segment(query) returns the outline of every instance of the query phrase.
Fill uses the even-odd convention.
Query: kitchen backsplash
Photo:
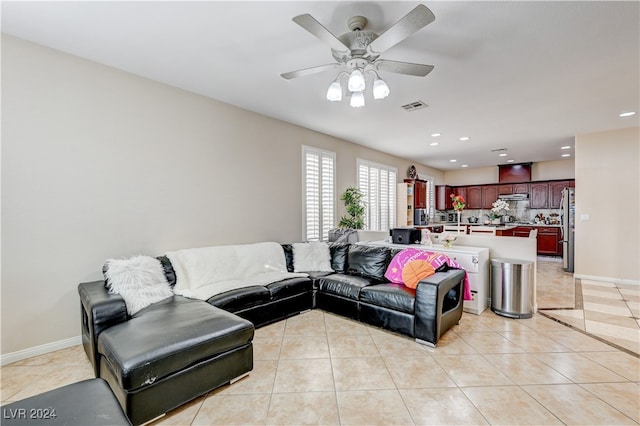
[[[552,223],[560,220],[560,209],[530,209],[528,200],[524,200],[522,201],[508,201],[510,209],[508,214],[514,217],[516,222],[535,222],[536,216],[540,217],[541,214],[544,219],[548,219]],[[468,223],[468,217],[479,217],[478,223],[482,223],[488,220],[487,216],[491,213],[491,209],[466,209],[462,211],[461,218],[461,222]],[[453,210],[449,210],[445,213],[453,213]],[[436,216],[436,220],[439,220],[438,216],[437,211]]]

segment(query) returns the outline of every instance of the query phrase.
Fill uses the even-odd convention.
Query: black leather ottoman
[[[214,307],[203,301],[176,296],[143,309],[126,322],[111,327],[100,334],[98,340],[98,351],[101,355],[100,376],[106,380],[132,423],[137,425],[155,418],[209,391],[227,383],[249,372],[253,367],[252,343],[254,328],[252,323],[224,310]]]
[[[69,385],[9,404],[2,407],[2,417],[0,423],[4,425],[75,425],[82,426],[93,425],[97,426],[126,425],[131,425],[118,402],[105,381],[101,379],[91,379]]]

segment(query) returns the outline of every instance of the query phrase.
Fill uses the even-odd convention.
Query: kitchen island
[[[537,250],[537,255],[558,256],[562,256],[562,239],[561,224],[528,223],[514,222],[515,223],[501,224],[463,223],[460,224],[466,227],[466,234],[469,234],[469,227],[478,226],[490,226],[496,228],[496,236],[515,237],[523,237],[527,238],[531,235],[531,231],[536,230]],[[457,225],[457,223],[449,222],[443,223],[434,223],[433,226]]]

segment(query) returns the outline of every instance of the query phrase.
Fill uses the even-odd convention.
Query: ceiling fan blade
[[[434,21],[435,17],[431,10],[424,5],[420,4],[389,28],[368,46],[371,51],[379,54],[410,36],[412,34]]]
[[[378,60],[374,62],[374,63],[379,70],[395,73],[423,77],[430,73],[434,69],[433,65],[418,64],[412,63],[395,61],[387,60]]]
[[[341,64],[335,63],[331,63],[333,64],[328,64],[294,71],[281,74],[281,78],[282,77],[288,80],[295,78],[302,77],[318,73],[338,67]]]
[[[346,46],[334,35],[309,14],[303,14],[293,18],[292,20],[309,32],[328,45],[334,50],[342,52],[351,50]]]

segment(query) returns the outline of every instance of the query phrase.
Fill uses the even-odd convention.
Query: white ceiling
[[[416,6],[419,2],[328,2],[322,1],[254,2],[2,2],[2,32],[244,108],[444,170],[504,164],[508,158],[518,162],[560,160],[561,153],[573,153],[574,135],[640,125],[638,115],[620,119],[619,112],[640,110],[640,2],[550,2],[478,2],[444,1],[424,2],[437,17],[434,22],[382,54],[380,58],[435,65],[435,70],[423,78],[381,72],[392,92],[385,100],[375,101],[368,95],[365,108],[352,109],[347,102],[331,103],[325,99],[326,90],[338,71],[329,71],[288,81],[280,77],[280,73],[334,62],[329,48],[290,19],[308,12],[336,36],[347,32],[346,21],[355,14],[368,17],[370,30],[381,33]],[[428,108],[406,113],[400,106],[420,99],[428,104]],[[508,157],[498,157],[493,149],[507,148]],[[437,131],[439,146],[429,146]],[[461,142],[460,136],[469,136],[471,141]],[[563,145],[571,145],[572,149],[561,151]]]

